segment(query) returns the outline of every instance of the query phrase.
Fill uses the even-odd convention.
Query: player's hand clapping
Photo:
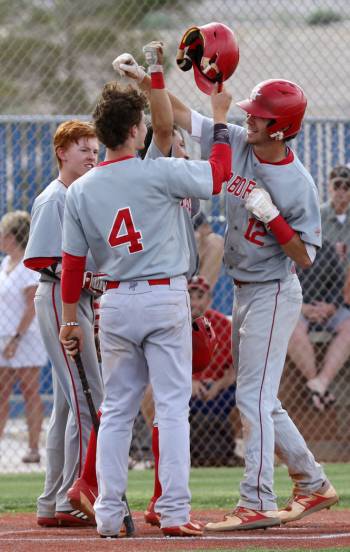
[[[144,46],[143,47],[143,51],[145,58],[146,62],[149,66],[156,65],[163,65],[164,57],[164,43],[161,41],[152,41]]]
[[[140,84],[145,77],[146,73],[143,67],[138,65],[138,64],[132,55],[128,53],[123,53],[114,59],[112,65],[115,71],[122,77],[127,78]]]

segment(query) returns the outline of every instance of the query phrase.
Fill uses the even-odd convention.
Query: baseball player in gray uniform
[[[142,159],[154,159],[165,156],[172,156],[176,158],[189,159],[182,134],[178,128],[174,128],[172,111],[166,89],[152,89],[149,96],[152,125],[148,125],[145,141],[145,146],[142,151],[138,152]],[[72,487],[68,492],[68,496],[72,505],[80,509],[91,519],[95,519],[93,507],[97,495],[96,466],[96,437],[92,430],[82,475],[74,483]],[[200,202],[199,198],[187,198],[180,201],[184,211],[184,219],[186,231],[186,239],[189,249],[189,269],[186,275],[188,280],[196,273],[198,266],[198,255],[192,222],[192,218],[199,212]],[[153,420],[152,447],[155,462],[154,479],[154,492],[145,512],[145,519],[148,523],[160,525],[160,517],[154,510],[155,503],[161,494],[161,488],[158,476],[159,450],[157,421]],[[144,48],[152,49],[157,58],[157,65],[162,65],[163,61],[162,45],[156,41]],[[143,403],[153,402],[151,386],[147,386]],[[125,60],[125,53],[114,60],[113,64],[119,72],[119,65]]]
[[[84,332],[77,322],[77,308],[87,251],[90,249],[100,273],[106,274],[106,290],[101,301],[100,331],[103,378],[105,389],[97,448],[97,471],[99,494],[94,506],[98,531],[101,536],[118,536],[126,508],[121,499],[127,485],[128,457],[133,422],[139,410],[143,391],[150,380],[152,385],[159,427],[160,459],[159,471],[163,494],[157,505],[161,514],[161,527],[164,534],[171,536],[190,536],[203,534],[201,524],[190,520],[188,406],[191,393],[191,320],[186,276],[189,266],[189,254],[185,236],[184,213],[179,200],[188,197],[207,199],[214,193],[219,193],[231,170],[231,155],[225,121],[231,98],[225,91],[212,94],[214,122],[214,142],[209,162],[167,158],[141,160],[135,157],[136,150],[142,148],[146,132],[143,110],[146,104],[145,97],[133,88],[122,89],[115,83],[109,83],[104,88],[93,115],[97,134],[107,149],[105,162],[85,175],[68,190],[64,220],[62,289],[63,321],[60,335],[61,341],[71,355],[84,348]],[[164,88],[162,70],[151,72],[152,88]]]
[[[81,470],[91,426],[91,419],[86,400],[75,364],[66,354],[58,338],[60,325],[62,317],[61,304],[60,266],[62,253],[62,227],[67,189],[77,177],[84,174],[97,164],[98,142],[93,127],[89,123],[73,120],[61,124],[55,133],[54,144],[59,166],[59,175],[36,199],[33,206],[29,241],[25,253],[25,265],[30,268],[41,271],[40,283],[35,297],[35,306],[44,343],[52,364],[53,392],[53,409],[47,432],[46,455],[46,472],[44,493],[38,498],[37,511],[37,523],[42,526],[73,525],[71,526],[92,524],[81,511],[73,510],[67,498],[66,493]],[[78,311],[78,319],[84,329],[85,341],[83,360],[95,404],[99,405],[102,400],[102,383],[93,336],[93,324],[92,295],[87,289],[81,293]],[[86,267],[93,271],[93,265]]]
[[[292,82],[280,79],[265,81],[254,88],[249,99],[237,103],[247,114],[247,129],[229,124],[230,141],[232,146],[234,174],[226,186],[227,212],[224,263],[235,284],[235,298],[233,308],[233,348],[238,369],[236,398],[242,421],[246,464],[245,476],[240,487],[240,499],[237,507],[220,522],[207,524],[206,529],[215,531],[259,528],[294,521],[337,502],[338,498],[335,490],[327,479],[322,467],[317,463],[298,430],[282,406],[277,396],[287,351],[288,342],[300,314],[302,299],[301,287],[295,272],[295,263],[304,268],[310,266],[315,258],[316,248],[321,246],[320,212],[317,190],[311,177],[288,144],[288,140],[299,132],[306,107],[306,98],[301,88]],[[273,486],[274,450],[287,466],[294,484],[293,495],[286,508],[278,511]],[[178,112],[193,136],[200,141],[203,158],[208,154],[212,121],[196,113],[180,108]]]
[[[287,142],[299,132],[307,103],[302,89],[294,83],[281,79],[263,81],[254,88],[249,99],[237,103],[247,114],[247,129],[228,124],[232,149],[233,175],[226,187],[226,201],[227,227],[225,235],[224,263],[235,284],[235,298],[233,308],[233,348],[238,371],[236,397],[242,420],[245,449],[246,472],[240,487],[240,499],[237,507],[220,522],[207,524],[206,528],[213,531],[251,529],[272,526],[296,520],[321,509],[327,508],[338,501],[337,493],[307,447],[304,440],[277,397],[289,339],[299,317],[302,301],[301,288],[295,272],[295,262],[304,269],[311,265],[321,244],[320,214],[317,190],[311,177]],[[202,157],[206,158],[210,150],[213,121],[187,107],[170,93],[175,122],[188,131],[201,145]],[[293,494],[286,508],[278,511],[273,486],[273,467],[275,450],[287,466],[294,485]],[[142,89],[147,90],[150,86],[149,77],[140,73],[140,68],[131,64],[126,72],[139,80]]]

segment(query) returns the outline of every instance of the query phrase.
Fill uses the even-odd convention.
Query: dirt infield
[[[318,513],[298,522],[279,528],[241,532],[209,533],[201,538],[180,538],[172,539],[162,537],[159,529],[150,527],[144,524],[142,512],[136,512],[134,516],[138,535],[131,539],[105,540],[99,539],[94,528],[54,528],[46,529],[36,526],[35,514],[7,514],[0,516],[0,552],[62,552],[66,550],[71,550],[75,552],[104,552],[117,549],[122,552],[144,551],[153,552],[202,549],[209,550],[214,548],[222,550],[243,549],[253,547],[288,549],[301,548],[318,550],[327,547],[350,547],[350,511],[327,511]],[[194,517],[204,522],[221,518],[224,511],[214,510],[194,512]]]

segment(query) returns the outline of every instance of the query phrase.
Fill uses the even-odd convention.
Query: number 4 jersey
[[[63,250],[72,255],[84,257],[89,248],[100,273],[106,274],[106,279],[123,281],[170,277],[186,274],[189,267],[189,255],[183,209],[180,204],[180,200],[187,197],[196,197],[200,199],[207,199],[212,196],[213,186],[212,171],[209,163],[204,161],[192,161],[170,158],[148,159],[142,160],[134,156],[111,162],[104,162],[81,177],[68,189],[64,217],[63,240]]]
[[[311,176],[303,166],[293,151],[289,147],[287,157],[279,164],[270,164],[258,159],[254,153],[252,146],[247,143],[247,130],[239,126],[228,124],[233,157],[232,168],[233,174],[226,186],[226,208],[227,226],[225,234],[225,243],[224,262],[228,273],[237,280],[260,282],[285,278],[293,269],[293,262],[283,251],[275,238],[268,228],[245,209],[244,203],[251,190],[256,186],[267,190],[281,214],[304,242],[317,247],[321,246],[321,226],[319,201],[317,189]],[[210,156],[211,140],[213,133],[213,121],[200,115],[196,112],[192,112],[192,137],[201,144],[202,159]]]

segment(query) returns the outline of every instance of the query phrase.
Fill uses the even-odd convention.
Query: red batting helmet
[[[236,103],[239,107],[251,115],[263,118],[273,119],[273,124],[268,127],[269,131],[270,137],[279,140],[293,136],[299,132],[307,104],[307,99],[301,87],[291,81],[280,79],[271,79],[262,82],[255,86],[251,93],[250,98]]]
[[[192,321],[192,347],[193,351],[192,370],[193,373],[199,372],[203,370],[207,367],[218,344],[214,330],[209,320],[205,317],[201,316]]]
[[[222,82],[226,80],[234,73],[239,61],[239,47],[235,36],[232,30],[224,24],[215,22],[199,27],[193,26],[184,33],[180,43],[177,55],[177,62],[179,66],[183,71],[187,71],[193,67],[195,80],[198,88],[206,94],[210,95],[216,82]]]

